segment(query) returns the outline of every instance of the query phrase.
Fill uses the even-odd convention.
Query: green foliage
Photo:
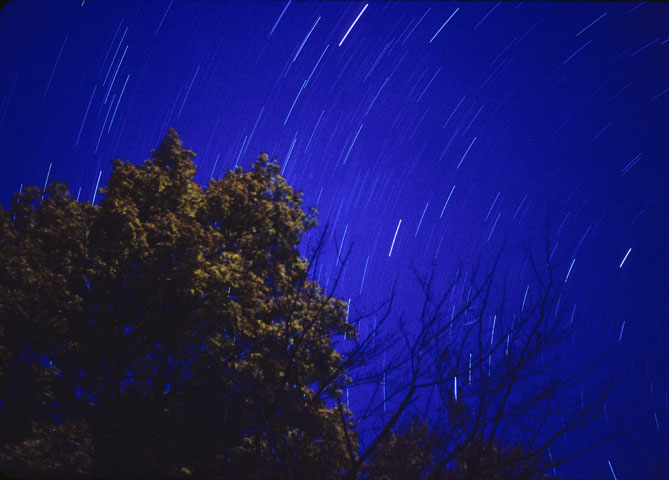
[[[304,233],[316,225],[315,211],[303,211],[301,194],[286,184],[277,165],[262,154],[247,173],[239,167],[203,188],[194,181],[194,153],[184,147],[173,129],[140,167],[116,159],[102,202],[95,206],[73,200],[64,184],[53,182],[44,193],[34,186],[15,196],[8,211],[0,208],[0,359],[0,425],[3,463],[11,451],[16,459],[30,450],[16,447],[51,427],[54,416],[90,436],[89,449],[93,475],[155,474],[266,477],[335,477],[349,462],[339,411],[328,406],[346,380],[341,357],[331,342],[337,334],[355,338],[355,328],[346,321],[346,303],[327,296],[320,285],[307,279],[308,263],[296,249]]]

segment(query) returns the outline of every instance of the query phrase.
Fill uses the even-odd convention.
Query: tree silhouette
[[[418,317],[398,316],[396,329],[389,326],[397,291],[370,313],[348,317],[347,303],[330,295],[309,275],[323,249],[323,234],[309,261],[297,251],[304,234],[316,226],[316,210],[303,211],[301,193],[292,189],[264,153],[246,173],[239,167],[203,188],[195,182],[194,155],[171,129],[149,159],[139,166],[116,160],[100,206],[73,200],[64,184],[53,181],[45,191],[33,186],[15,195],[8,210],[0,208],[0,468],[9,475],[140,476],[242,478],[428,478],[450,480],[541,479],[599,441],[574,449],[559,448],[557,441],[603,415],[610,384],[584,397],[584,380],[595,365],[565,371],[559,358],[579,321],[558,313],[561,295],[547,241],[543,268],[528,256],[536,274],[535,292],[525,304],[508,299],[506,284],[497,282],[499,255],[486,269],[477,264],[468,280],[459,276],[443,291],[437,290],[434,271],[426,278],[415,272],[423,293]],[[342,392],[348,388],[358,391],[355,421]],[[373,319],[361,336],[353,325]]]
[[[564,363],[564,354],[573,354],[570,340],[584,321],[559,308],[563,295],[562,282],[555,279],[557,267],[551,258],[550,226],[547,222],[546,240],[539,262],[530,251],[527,257],[535,275],[533,295],[509,299],[507,282],[498,280],[502,250],[484,266],[480,258],[469,276],[460,274],[443,289],[437,286],[435,269],[427,276],[414,272],[423,294],[418,315],[412,317],[396,312],[396,327],[382,341],[385,361],[371,361],[351,371],[351,378],[365,378],[357,384],[369,393],[364,406],[354,409],[358,422],[372,424],[346,477],[355,478],[359,475],[383,479],[417,478],[459,480],[493,480],[502,479],[537,480],[557,476],[557,468],[592,449],[625,434],[627,430],[612,422],[610,432],[578,444],[568,442],[568,435],[585,428],[606,415],[606,402],[614,388],[613,374],[602,369],[602,359],[586,360],[577,365]],[[363,335],[355,341],[361,344],[370,340]],[[425,445],[432,449],[428,456],[424,451]],[[414,417],[424,418],[423,422],[414,421]]]
[[[251,477],[337,476],[356,434],[340,426],[349,423],[349,411],[332,406],[346,380],[333,339],[337,336],[355,337],[355,328],[346,321],[346,303],[326,296],[321,286],[307,279],[309,264],[296,250],[303,234],[316,225],[315,212],[301,210],[301,194],[289,187],[265,154],[260,156],[249,173],[238,168],[203,188],[194,182],[193,152],[185,149],[173,129],[141,167],[116,160],[100,206],[73,201],[64,184],[52,183],[44,194],[34,187],[14,196],[10,210],[0,212],[0,319],[2,354],[0,429],[3,443],[12,445],[43,434],[43,427],[54,423],[86,430],[90,438],[93,476],[176,474],[185,473]],[[15,447],[6,471],[34,468],[33,457],[23,459]],[[56,456],[76,455],[62,450]]]
[[[525,451],[519,445],[502,448],[497,443],[486,448],[481,437],[470,443],[459,452],[450,468],[443,468],[442,459],[448,455],[448,442],[443,428],[430,428],[428,418],[420,421],[415,415],[404,429],[394,431],[380,442],[378,449],[370,456],[370,461],[361,468],[366,478],[377,480],[394,480],[414,478],[421,478],[437,480],[462,480],[468,478],[475,478],[479,480],[540,480],[559,477],[546,475],[540,472],[546,468],[546,463],[536,456]]]

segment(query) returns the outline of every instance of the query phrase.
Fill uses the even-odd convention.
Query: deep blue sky
[[[655,3],[369,2],[320,2],[124,1],[47,2],[22,0],[4,5],[0,14],[0,199],[6,206],[12,192],[28,184],[43,185],[47,177],[69,182],[72,193],[90,202],[101,171],[100,187],[106,184],[112,158],[142,162],[170,126],[176,127],[187,147],[197,151],[198,181],[205,182],[239,163],[246,168],[261,151],[276,155],[290,184],[304,191],[305,206],[318,205],[321,226],[329,220],[339,244],[331,243],[320,279],[326,285],[336,272],[335,249],[355,245],[341,285],[335,293],[356,305],[372,305],[386,296],[394,276],[406,277],[411,263],[425,271],[435,259],[444,285],[481,253],[492,255],[506,237],[504,265],[512,295],[522,296],[528,283],[523,247],[544,238],[548,199],[559,274],[566,276],[567,307],[588,321],[566,358],[576,364],[594,353],[608,353],[622,387],[617,400],[642,400],[622,418],[635,431],[588,457],[599,478],[612,478],[609,459],[619,480],[649,477],[653,468],[669,466],[669,357],[665,349],[669,336],[669,255],[666,250],[669,230],[669,5]],[[411,297],[399,301],[410,309]]]

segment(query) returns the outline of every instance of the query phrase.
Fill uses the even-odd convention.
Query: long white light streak
[[[248,138],[248,136],[245,136],[236,161],[234,167],[235,168],[238,166],[240,159]],[[285,168],[285,164],[284,162],[283,168]],[[280,173],[283,174],[283,171]]]
[[[310,80],[317,68],[320,62],[327,50],[329,46],[329,43],[325,48],[318,60],[316,64],[312,70],[308,78],[307,77],[306,83],[308,84]]]
[[[314,135],[323,116],[324,112],[324,110],[323,110],[320,115],[315,127],[310,137],[304,152],[306,153],[310,145]]]
[[[379,95],[388,82],[390,78],[391,77],[386,77],[385,81],[377,92],[365,113],[364,116],[367,116],[369,113]]]
[[[369,255],[368,254],[366,261],[363,273],[360,289],[360,294],[362,294],[363,284],[364,286],[364,281],[368,265],[369,257]]]
[[[47,174],[45,180],[43,188],[43,190],[45,190],[47,185],[49,176],[50,176],[50,172],[52,167],[52,163],[50,163]]]
[[[632,247],[631,249],[630,247],[623,259],[619,266],[619,268],[623,268],[622,267],[628,256],[631,251]]]
[[[576,304],[574,304],[570,320],[570,327],[571,327],[573,322],[576,306]]]
[[[280,15],[274,24],[271,30],[268,35],[268,39],[274,31],[284,14],[290,4],[292,0],[289,0],[282,11]]]
[[[126,48],[125,48],[121,58],[118,63],[114,74],[108,88],[107,92],[103,101],[103,104],[106,104],[107,100],[115,81],[115,79],[119,71],[121,65],[124,59],[128,49],[129,45],[126,45]]]
[[[631,58],[638,54],[639,53],[644,50],[651,45],[660,40],[657,37],[656,39],[650,42],[639,49],[630,55],[629,58]]]
[[[343,247],[343,243],[344,243],[348,228],[348,224],[346,224],[344,233],[341,240],[339,249],[336,261],[336,265],[338,265],[339,258],[341,257],[341,251]]]
[[[452,112],[445,123],[442,128],[445,128],[455,113],[458,109],[460,105],[464,100],[466,97],[467,96],[463,96],[463,97]]]
[[[496,323],[496,313],[494,316],[492,328],[491,335],[490,343],[492,346],[494,336],[494,332]]]
[[[165,11],[157,28],[154,33],[154,37],[156,37],[165,19],[165,18],[171,7],[173,2],[173,0],[171,0],[170,3]]]
[[[501,212],[499,212],[491,230],[488,237],[487,241],[489,241],[495,228],[498,221],[501,215]]]
[[[298,132],[297,131],[293,140],[285,161],[283,162],[283,166],[281,171],[281,175],[283,175],[286,167],[287,166],[295,144]]]
[[[612,474],[614,478],[614,480],[617,480],[617,478],[614,471],[610,460],[608,460],[608,464],[612,473]]]
[[[188,97],[193,84],[198,73],[200,68],[199,64],[194,75],[191,81],[187,91],[184,97],[184,99],[177,115],[177,118],[179,118]]]
[[[343,164],[345,165],[351,151],[353,147],[364,124],[361,124],[361,125],[354,138],[353,141],[350,146],[344,159]]]
[[[347,31],[342,39],[338,45],[340,47],[345,40],[350,32],[357,22],[368,6],[370,4],[365,4],[364,8],[363,8]]]
[[[624,175],[629,172],[629,171],[632,167],[636,165],[641,158],[641,153],[638,153],[621,171],[621,175]]]
[[[604,13],[576,34],[577,37],[593,25],[602,18],[607,15],[607,12],[604,12]]]
[[[567,283],[569,276],[574,264],[575,260],[575,258],[574,257],[571,264],[566,277],[564,282]]]
[[[220,152],[215,159],[214,167],[212,168],[212,172],[210,178],[213,179],[214,172],[217,165],[217,163],[220,157]]]
[[[254,125],[251,132],[249,136],[249,143],[250,143],[252,136],[253,138],[254,133],[262,114],[264,110],[264,105],[263,105]]]
[[[96,91],[97,85],[95,85],[84,116],[77,139],[75,145],[75,146],[78,145],[83,127],[87,117],[92,101],[94,95]]]
[[[112,68],[115,62],[116,57],[126,35],[128,30],[127,26],[120,40],[114,55],[110,63],[109,67],[102,84],[103,86],[105,85]],[[114,38],[115,40],[116,35],[115,33]],[[104,60],[103,62],[103,67],[104,65]],[[105,56],[105,60],[106,62],[106,58]],[[123,19],[121,22],[122,23]],[[119,27],[120,29],[120,24]]]
[[[441,219],[448,203],[454,190],[455,186],[455,184],[454,184],[445,203],[441,213],[440,216]]]
[[[434,35],[429,42],[429,43],[433,43],[432,42],[445,26],[451,19],[459,9],[459,7],[455,9],[455,10],[444,23]]]
[[[68,38],[67,34],[62,44],[58,55],[52,71],[48,82],[43,96],[43,100],[45,98],[49,89],[50,85],[51,82],[56,69],[63,50],[65,44]]]
[[[526,289],[526,290],[523,301],[521,309],[521,312],[524,311],[524,308],[526,301],[529,289],[529,284]]]
[[[118,108],[121,100],[128,81],[130,76],[130,74],[129,73],[124,84],[118,100],[108,127],[108,133],[109,133],[115,117]]]
[[[583,49],[592,42],[592,38],[578,49],[571,55],[565,60],[564,60],[562,64],[564,65]]]
[[[400,219],[397,226],[391,246],[388,257],[389,256],[390,257],[392,253],[394,245],[402,220]]]
[[[301,93],[305,87],[307,83],[306,79],[302,85],[297,95],[294,100],[288,113],[284,121],[283,125],[285,126],[289,118],[298,99]]]
[[[293,62],[295,61],[302,49],[304,45],[313,31],[318,22],[320,21],[321,17],[319,16],[314,24],[311,28],[307,35],[306,35],[292,61]]]
[[[420,227],[425,214],[428,206],[429,205],[429,201],[428,201],[421,216],[420,220],[415,233],[414,237],[416,237]]]
[[[487,221],[491,212],[494,207],[495,204],[498,199],[498,198],[501,193],[501,191],[500,191],[495,198],[485,218],[485,221]]]
[[[101,172],[102,173],[100,170],[98,177],[95,188],[93,198],[91,202],[91,205],[94,205],[95,200],[98,189],[101,176]]]
[[[115,93],[110,103],[108,111],[103,122],[102,128],[97,142],[96,147],[94,152],[97,153],[98,148],[101,140],[101,138],[104,132],[104,128],[106,125],[107,120],[115,99]]]
[[[459,163],[456,168],[456,169],[460,169],[459,168],[467,154],[473,145],[477,138],[475,136],[470,145],[462,157]]]

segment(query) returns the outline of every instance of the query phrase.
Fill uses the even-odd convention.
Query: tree
[[[394,480],[423,478],[435,480],[460,480],[472,477],[481,480],[540,480],[557,477],[545,475],[538,473],[545,467],[535,455],[527,455],[523,448],[517,445],[503,448],[493,443],[488,449],[479,438],[469,444],[459,452],[451,468],[443,468],[441,461],[448,453],[448,442],[444,434],[444,429],[439,427],[430,427],[428,419],[419,420],[414,415],[406,428],[394,431],[380,442],[378,449],[370,456],[370,461],[361,468],[366,478],[373,480]]]
[[[610,384],[584,395],[587,376],[597,365],[585,363],[580,371],[564,370],[559,358],[580,321],[565,316],[547,229],[544,267],[527,257],[537,276],[531,296],[510,299],[505,283],[498,281],[499,254],[484,268],[479,261],[469,276],[459,276],[442,290],[433,271],[427,278],[415,273],[424,295],[417,316],[398,315],[395,329],[390,323],[396,288],[374,311],[348,317],[348,304],[330,295],[310,276],[322,253],[324,234],[314,248],[311,261],[301,257],[297,247],[305,234],[316,226],[316,210],[303,211],[300,194],[287,185],[277,166],[262,154],[247,173],[239,167],[203,188],[194,182],[194,156],[171,129],[151,158],[139,166],[116,160],[100,206],[72,200],[66,185],[53,181],[45,191],[33,186],[14,196],[9,210],[0,209],[0,466],[7,473],[59,473],[71,476],[215,476],[219,478],[429,478],[451,480],[538,480],[600,441],[570,450],[559,441],[603,415]],[[361,392],[351,410],[343,390]],[[359,331],[353,326],[374,317],[374,327]]]
[[[417,317],[398,315],[395,334],[385,340],[388,361],[380,362],[366,366],[365,378],[374,379],[367,384],[369,401],[357,416],[359,424],[370,421],[373,425],[348,473],[348,478],[354,478],[361,473],[371,479],[415,478],[460,480],[497,479],[539,480],[557,474],[557,468],[589,450],[627,433],[618,425],[613,425],[609,434],[578,445],[568,441],[567,436],[588,426],[606,415],[606,402],[614,388],[613,375],[602,378],[601,360],[584,361],[579,369],[560,360],[570,352],[571,339],[583,321],[564,308],[562,282],[556,280],[557,267],[553,261],[550,241],[550,224],[547,224],[543,263],[529,252],[527,258],[535,275],[532,294],[528,298],[529,284],[522,298],[509,298],[507,283],[498,280],[501,251],[484,268],[480,259],[469,277],[458,274],[445,288],[438,288],[434,268],[428,277],[413,270],[423,293]],[[426,420],[422,423],[408,420],[417,415]],[[383,395],[372,385],[383,383]],[[430,445],[430,455],[425,454],[424,445]],[[356,341],[365,342],[364,335]],[[350,375],[356,379],[356,369]]]
[[[397,430],[392,432],[382,440],[378,448],[370,455],[370,461],[362,466],[362,473],[368,478],[376,480],[390,480],[407,478],[426,478],[434,473],[435,459],[439,453],[439,437],[429,427],[427,420],[419,421],[417,417],[413,417],[407,427],[403,430]]]
[[[185,149],[173,129],[141,167],[116,160],[100,206],[73,201],[65,184],[53,182],[44,193],[35,187],[15,195],[9,210],[0,210],[0,343],[2,350],[0,429],[4,446],[3,470],[23,469],[32,463],[27,451],[22,465],[17,445],[56,425],[76,426],[89,434],[92,475],[216,474],[231,477],[334,477],[340,473],[357,441],[347,408],[333,406],[347,380],[335,342],[340,337],[355,338],[355,328],[347,322],[345,302],[329,297],[317,283],[307,279],[309,264],[296,249],[304,233],[316,225],[315,212],[301,209],[301,195],[286,184],[277,166],[262,154],[249,173],[239,167],[202,189],[194,180],[193,152]]]

